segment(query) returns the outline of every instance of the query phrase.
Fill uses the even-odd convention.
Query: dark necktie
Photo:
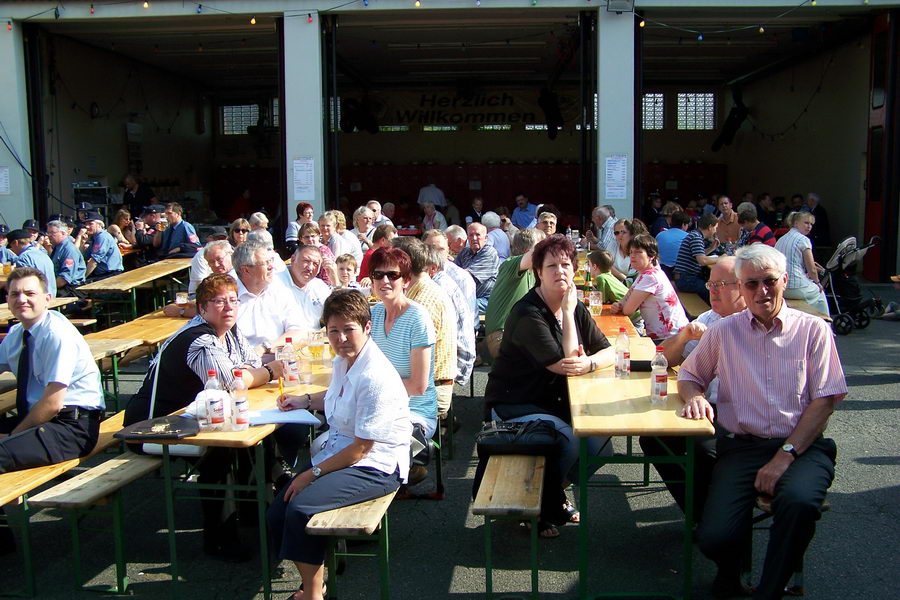
[[[16,376],[17,381],[16,400],[16,407],[19,418],[24,419],[28,412],[29,408],[27,398],[27,387],[30,376],[30,359],[29,342],[31,335],[28,330],[23,329],[22,342],[22,350],[20,354]]]

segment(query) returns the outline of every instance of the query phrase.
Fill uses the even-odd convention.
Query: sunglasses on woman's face
[[[235,233],[244,234],[250,233],[248,229],[237,229],[236,228]]]
[[[618,230],[620,231],[615,231],[613,232],[615,236],[621,235],[627,233],[627,231],[625,230]]]
[[[372,277],[373,281],[379,281],[386,277],[391,281],[395,281],[401,278],[401,273],[398,271],[383,271],[377,270],[372,272]]]

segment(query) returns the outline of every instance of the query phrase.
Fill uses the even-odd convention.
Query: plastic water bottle
[[[616,352],[615,373],[616,377],[622,378],[626,378],[630,376],[631,367],[630,362],[630,343],[625,327],[620,327],[615,346]]]
[[[297,361],[297,352],[291,337],[286,337],[284,345],[281,350],[282,360],[284,360],[286,365],[285,381],[290,384],[296,384],[300,383],[300,373]]]
[[[247,388],[242,378],[242,371],[238,369],[233,370],[234,380],[231,387],[232,407],[231,413],[232,425],[232,431],[242,431],[248,429],[249,425],[249,407],[247,395]]]
[[[651,404],[664,404],[667,399],[667,391],[668,379],[667,371],[668,365],[667,360],[664,354],[664,350],[662,346],[657,346],[655,356],[651,363],[651,393],[650,398]]]
[[[224,406],[221,396],[217,394],[211,394],[211,397],[207,399],[207,423],[210,430],[221,430],[224,426],[225,417]],[[207,390],[222,391],[222,387],[217,377],[217,372],[214,370],[207,370],[207,381],[203,389]]]

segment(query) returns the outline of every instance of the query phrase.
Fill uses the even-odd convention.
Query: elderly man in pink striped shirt
[[[753,598],[781,598],[785,586],[812,538],[822,503],[834,477],[835,443],[822,435],[835,405],[846,396],[847,387],[832,335],[825,321],[789,308],[782,298],[787,281],[786,260],[779,251],[760,243],[737,251],[736,273],[747,309],[720,320],[709,329],[682,366],[678,378],[678,391],[685,404],[681,415],[691,419],[714,418],[713,408],[702,394],[713,378],[719,377],[717,420],[726,432],[717,439],[717,461],[697,537],[702,552],[718,564],[718,573],[712,587],[714,597],[750,596],[739,579],[741,550],[751,534],[752,509],[758,495],[772,496],[774,519],[759,585],[752,591]]]

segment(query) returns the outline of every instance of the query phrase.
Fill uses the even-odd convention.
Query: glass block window
[[[642,128],[645,130],[659,130],[664,129],[664,94],[660,93],[644,93],[642,101]]]
[[[221,113],[222,133],[225,135],[238,135],[247,134],[247,127],[256,125],[259,117],[259,108],[257,104],[248,104],[246,105],[229,105],[221,107]]]
[[[453,132],[459,129],[459,125],[423,125],[423,132]]]
[[[279,97],[272,98],[271,109],[271,122],[273,127],[279,127],[280,123],[280,106]]]
[[[711,130],[715,128],[715,93],[677,93],[677,129],[682,130]]]
[[[408,132],[410,128],[408,125],[383,125],[379,127],[379,132]]]

